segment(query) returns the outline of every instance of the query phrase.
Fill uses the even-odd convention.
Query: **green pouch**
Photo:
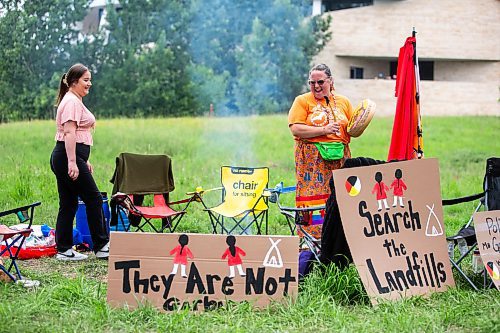
[[[318,142],[314,143],[323,159],[329,161],[342,159],[344,156],[344,144],[340,142]]]

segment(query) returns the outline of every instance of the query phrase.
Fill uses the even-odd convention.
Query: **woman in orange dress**
[[[350,136],[347,132],[347,126],[353,115],[352,106],[348,98],[337,93],[334,89],[333,80],[330,68],[324,64],[314,66],[310,71],[308,82],[310,91],[296,97],[289,112],[288,118],[289,128],[295,140],[296,190],[296,207],[314,207],[324,205],[330,194],[329,182],[332,177],[332,171],[342,167],[346,159],[352,156],[349,148]],[[337,160],[324,160],[316,144],[325,142],[338,142],[343,149],[343,154]],[[310,218],[309,225],[304,230],[319,240],[321,236],[321,226],[324,214],[324,209],[318,214]]]

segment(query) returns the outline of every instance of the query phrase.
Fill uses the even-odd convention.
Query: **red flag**
[[[397,102],[392,134],[391,142],[388,156],[388,160],[407,160],[423,157],[423,144],[420,120],[419,95],[419,84],[418,61],[416,54],[416,37],[408,37],[404,45],[399,52],[395,95],[397,98]]]

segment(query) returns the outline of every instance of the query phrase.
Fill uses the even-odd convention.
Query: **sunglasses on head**
[[[318,80],[316,81],[310,80],[308,81],[309,85],[315,85],[316,83],[321,86],[327,81],[325,80]]]

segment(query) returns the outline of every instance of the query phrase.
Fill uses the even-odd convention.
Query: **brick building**
[[[396,100],[394,96],[395,81],[391,77],[396,74],[398,53],[406,38],[411,35],[414,26],[417,33],[417,54],[419,58],[421,79],[421,105],[422,115],[493,115],[500,116],[500,41],[500,0],[375,0],[371,1],[313,0],[313,13],[320,11],[332,17],[331,31],[332,39],[322,52],[315,58],[314,63],[325,63],[332,68],[337,91],[349,97],[354,105],[364,98],[372,98],[377,104],[377,114],[382,115],[394,115]]]

